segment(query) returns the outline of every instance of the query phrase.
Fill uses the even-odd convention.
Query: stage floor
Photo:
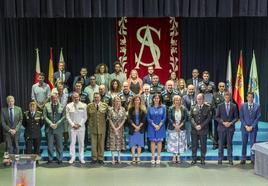
[[[268,180],[255,174],[252,165],[248,164],[241,166],[237,160],[233,167],[225,164],[218,166],[216,161],[208,161],[205,166],[198,165],[194,166],[190,166],[190,162],[182,162],[182,164],[177,166],[171,164],[167,162],[163,162],[158,166],[151,166],[150,162],[142,162],[139,166],[134,166],[127,162],[122,163],[120,166],[114,166],[109,162],[100,167],[96,166],[91,166],[88,162],[84,167],[79,164],[70,165],[66,162],[59,168],[56,164],[49,167],[42,161],[36,172],[37,186],[116,186],[177,186],[226,186],[224,185],[233,186],[267,186]],[[0,165],[0,186],[6,186],[11,185],[11,178],[12,172],[11,168],[7,168]]]

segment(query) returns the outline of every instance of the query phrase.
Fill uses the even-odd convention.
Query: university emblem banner
[[[122,64],[123,70],[129,75],[131,69],[137,69],[140,78],[144,77],[147,73],[147,66],[153,65],[155,69],[155,73],[160,76],[161,83],[164,83],[169,77],[171,72],[175,71],[180,78],[181,73],[181,65],[180,67],[181,59],[180,40],[179,23],[179,19],[174,17],[160,18],[132,18],[122,17],[117,20],[117,57],[118,61]]]

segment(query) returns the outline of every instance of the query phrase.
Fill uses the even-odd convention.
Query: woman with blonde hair
[[[96,82],[97,85],[101,85],[101,84],[105,85],[106,89],[107,92],[109,89],[110,76],[108,72],[108,68],[106,64],[100,63],[102,64],[97,65],[95,72]]]
[[[131,148],[132,158],[132,163],[138,163],[140,162],[140,158],[141,150],[144,146],[144,134],[146,127],[146,107],[142,101],[140,96],[136,95],[132,99],[129,105],[128,114],[129,135],[129,147]],[[137,148],[137,157],[135,160],[135,151]]]
[[[182,78],[178,80],[178,89],[177,89],[180,96],[182,97],[187,94],[187,88],[185,80]]]
[[[173,106],[169,109],[168,116],[169,119],[167,129],[168,127],[168,130],[167,151],[173,153],[173,157],[172,162],[175,163],[179,163],[181,162],[180,157],[180,153],[184,152],[187,148],[186,132],[185,127],[185,123],[187,119],[188,113],[187,115],[187,110],[182,104],[182,100],[180,96],[177,95],[173,97]]]
[[[114,151],[117,151],[118,153],[118,163],[121,163],[121,159],[120,154],[121,150],[125,150],[124,130],[124,126],[123,128],[126,118],[126,113],[125,109],[121,106],[121,101],[120,97],[116,96],[115,96],[113,100],[113,106],[109,109],[108,114],[108,118],[107,118],[109,122],[109,130],[108,134],[109,134],[107,143],[112,154],[112,164],[115,164]]]
[[[130,75],[127,81],[128,81],[130,88],[130,89],[133,93],[137,95],[137,94],[141,94],[142,93],[143,81],[139,78],[137,70],[133,69],[132,71],[131,69]]]

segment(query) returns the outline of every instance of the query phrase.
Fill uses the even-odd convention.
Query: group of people
[[[64,148],[68,149],[69,140],[70,164],[74,163],[76,158],[75,146],[78,141],[79,149],[79,160],[81,164],[85,164],[84,155],[85,148],[91,143],[91,159],[93,164],[97,163],[104,164],[104,150],[110,150],[112,154],[112,164],[121,162],[120,152],[126,149],[126,142],[132,153],[132,163],[141,163],[140,155],[147,142],[148,148],[152,153],[151,164],[161,164],[161,151],[166,150],[173,154],[172,163],[181,163],[180,155],[190,147],[192,151],[192,165],[197,164],[197,148],[201,148],[200,162],[204,166],[207,148],[207,137],[213,141],[213,150],[218,149],[218,164],[222,164],[225,146],[227,146],[227,157],[229,164],[233,166],[232,143],[236,121],[240,118],[241,123],[242,143],[241,164],[245,164],[248,140],[251,146],[255,143],[258,129],[258,122],[261,116],[259,104],[253,103],[254,93],[248,91],[247,102],[242,105],[239,112],[237,106],[232,102],[231,93],[226,91],[224,82],[218,82],[218,92],[214,82],[210,81],[208,71],[204,71],[200,79],[198,69],[193,69],[191,78],[186,81],[182,79],[178,79],[176,73],[172,72],[168,81],[162,86],[159,80],[159,76],[155,74],[153,65],[148,67],[148,74],[143,79],[139,78],[138,73],[134,68],[131,72],[128,80],[119,62],[114,63],[114,72],[109,74],[106,64],[99,64],[94,75],[87,77],[87,68],[81,68],[80,75],[75,77],[71,84],[71,73],[66,71],[64,62],[59,62],[58,70],[53,76],[55,88],[51,89],[44,81],[44,73],[39,74],[39,82],[33,85],[31,99],[28,110],[23,113],[21,108],[15,105],[15,100],[13,96],[7,96],[7,107],[2,108],[1,120],[8,154],[19,154],[19,133],[22,125],[25,129],[24,135],[25,141],[25,154],[40,154],[41,128],[45,125],[45,136],[48,143],[48,164],[54,160],[53,154],[55,149],[57,163],[62,164],[63,152]],[[251,163],[254,163],[254,156],[251,152]],[[125,135],[126,129],[128,133],[128,141]],[[118,153],[116,161],[114,152]]]

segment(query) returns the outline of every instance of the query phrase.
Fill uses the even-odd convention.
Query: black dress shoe
[[[36,161],[36,165],[39,165],[39,161],[37,159]]]
[[[48,164],[52,164],[52,160],[48,160],[47,163]]]
[[[222,160],[218,160],[218,165],[222,165]]]
[[[205,165],[205,160],[201,160],[201,165]]]
[[[251,160],[251,164],[254,165],[255,164],[254,160]]]
[[[58,162],[57,162],[59,165],[63,163],[62,160],[58,160]]]
[[[191,165],[195,165],[197,162],[198,161],[194,160],[191,162]]]
[[[100,164],[104,164],[104,161],[102,160],[98,160],[99,165]]]
[[[233,160],[229,160],[229,164],[232,165],[233,165]]]
[[[242,165],[246,164],[246,160],[241,160],[240,163]]]

